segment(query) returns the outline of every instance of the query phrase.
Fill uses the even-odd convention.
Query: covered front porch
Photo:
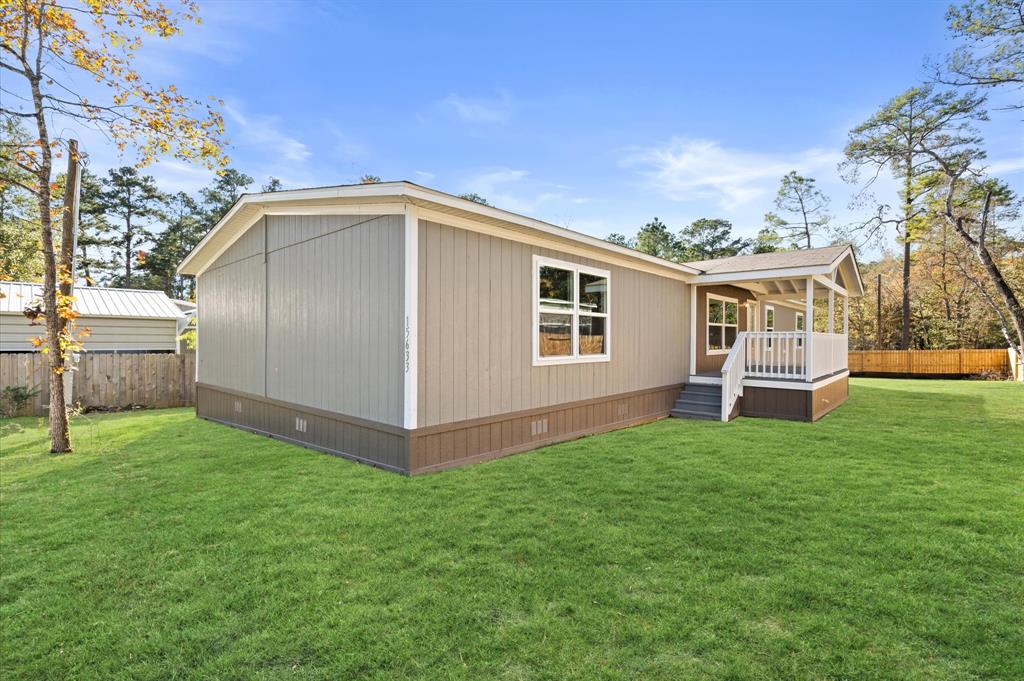
[[[679,415],[697,416],[696,411],[717,411],[717,417],[726,421],[740,414],[814,420],[836,406],[837,399],[844,399],[848,364],[849,299],[864,293],[851,248],[834,247],[766,256],[741,256],[721,261],[721,269],[699,276],[691,291],[691,348],[689,385],[698,386],[721,386],[720,396],[705,388],[680,394]],[[843,386],[830,388],[824,404],[815,405],[816,393],[841,380]],[[792,259],[792,267],[752,268],[761,263],[777,263]],[[797,397],[792,391],[802,391],[810,394]]]

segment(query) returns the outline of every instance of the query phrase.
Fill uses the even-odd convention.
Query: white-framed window
[[[536,255],[533,258],[533,353],[534,365],[538,365],[610,361],[610,275],[609,271]]]
[[[795,327],[796,331],[805,331],[805,314],[802,312],[795,312]],[[797,347],[803,347],[803,338],[797,337]]]
[[[769,332],[774,332],[775,328],[775,308],[771,305],[764,305],[765,325],[764,331]],[[767,348],[772,348],[773,339],[769,338],[767,340]]]
[[[721,354],[728,354],[738,334],[739,304],[737,299],[720,296],[716,294],[708,293],[706,303],[706,351],[708,355]]]

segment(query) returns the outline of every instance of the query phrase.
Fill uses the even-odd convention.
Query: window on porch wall
[[[739,308],[738,300],[708,293],[707,298],[707,316],[706,345],[708,354],[725,354],[730,350],[735,342],[738,332]]]

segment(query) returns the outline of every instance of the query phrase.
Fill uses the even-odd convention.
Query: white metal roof
[[[178,305],[161,291],[79,286],[75,286],[73,294],[75,298],[74,308],[81,316],[96,317],[142,318],[153,319],[181,319],[186,317]],[[21,313],[25,306],[42,295],[42,285],[22,282],[0,282],[0,313]]]

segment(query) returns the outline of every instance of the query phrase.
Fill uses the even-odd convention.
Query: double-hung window
[[[708,293],[707,298],[707,311],[706,340],[707,354],[727,354],[732,347],[738,334],[739,306],[738,300]]]
[[[764,330],[767,332],[774,332],[775,328],[775,307],[767,304],[764,309],[765,311],[765,326]],[[767,340],[767,347],[771,348],[773,339],[769,337]]]
[[[534,365],[604,361],[610,360],[609,316],[610,276],[608,271],[540,256],[534,256],[533,294],[534,298]]]
[[[800,312],[795,312],[795,327],[796,331],[805,331],[805,317],[804,313]],[[797,337],[797,347],[803,347],[803,338]]]

